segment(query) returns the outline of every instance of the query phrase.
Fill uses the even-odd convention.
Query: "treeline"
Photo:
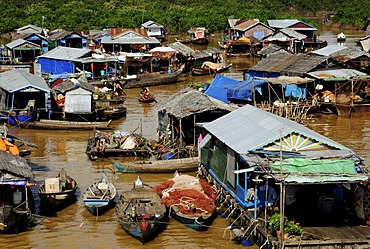
[[[87,31],[91,29],[99,29],[115,27],[128,28],[140,27],[141,23],[152,20],[164,26],[168,32],[183,32],[191,27],[204,26],[212,32],[221,31],[226,28],[226,19],[231,18],[257,18],[264,22],[269,19],[297,19],[304,20],[307,15],[316,16],[323,11],[336,13],[332,20],[340,25],[350,25],[362,28],[369,16],[370,0],[355,0],[351,1],[339,0],[257,0],[251,1],[229,0],[215,0],[211,1],[197,0],[85,0],[56,0],[0,0],[0,32],[5,33],[28,24],[33,24],[50,30],[60,28],[77,31]]]

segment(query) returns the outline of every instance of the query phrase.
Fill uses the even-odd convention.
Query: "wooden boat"
[[[171,73],[163,72],[159,72],[145,73],[137,75],[136,76],[135,78],[126,79],[122,84],[123,89],[124,88],[138,88],[152,86],[169,84],[176,83],[182,73],[185,66],[183,65],[179,69]]]
[[[67,174],[65,170],[62,168],[58,175],[54,178],[45,179],[44,183],[39,189],[38,194],[40,198],[40,208],[42,213],[53,213],[62,209],[70,204],[76,200],[75,193],[77,189],[77,182]]]
[[[122,105],[117,105],[119,106],[114,106],[101,108],[98,110],[97,111],[97,116],[99,120],[107,121],[112,120],[117,120],[121,118],[126,116],[127,112],[127,108],[126,107]]]
[[[233,63],[231,63],[227,65],[222,65],[214,63],[208,62],[206,64],[206,62],[200,67],[196,67],[192,68],[192,75],[196,76],[199,75],[206,75],[224,72],[225,71],[231,68],[232,64]]]
[[[21,127],[26,128],[41,129],[62,130],[88,130],[101,129],[99,130],[106,129],[112,129],[109,126],[111,122],[111,120],[102,122],[91,122],[75,121],[53,120],[41,119],[41,120],[33,122],[24,122],[20,124]]]
[[[146,161],[138,161],[134,162],[120,163],[113,159],[112,160],[114,166],[116,171],[124,173],[136,172],[147,173],[173,173],[177,171],[180,172],[193,172],[197,171],[198,167],[198,157],[192,157],[190,158],[186,158],[166,160]]]
[[[187,31],[188,38],[191,42],[191,43],[199,45],[207,45],[208,43],[208,30],[202,27],[195,27],[197,28],[193,28]]]
[[[122,156],[131,157],[149,157],[152,153],[152,149],[150,148],[150,144],[147,139],[136,133],[131,133],[124,131],[105,132],[101,131],[96,131],[92,136],[88,138],[87,142],[87,146],[85,151],[88,156],[90,160],[95,160],[100,157]]]
[[[346,41],[346,35],[342,32],[337,35],[337,40],[338,42],[342,42]]]
[[[176,43],[177,42],[180,42],[184,44],[190,44],[191,42],[191,40],[189,39],[179,39],[175,38]]]
[[[170,216],[174,218],[181,223],[190,228],[200,231],[207,230],[212,223],[216,215],[216,207],[215,203],[216,199],[216,195],[213,189],[205,179],[201,179],[188,175],[181,175],[176,172],[173,178],[168,180],[154,188],[159,195],[161,195],[162,201],[169,210]]]
[[[168,213],[166,207],[162,204],[159,195],[151,188],[145,187],[138,176],[133,188],[129,191],[123,191],[115,208],[115,213],[122,228],[129,234],[143,243],[143,244],[158,235],[165,227],[168,221]]]
[[[32,192],[29,188],[30,184],[27,180],[6,180],[0,182],[0,192],[2,197],[0,203],[0,233],[16,233],[27,230],[27,228],[33,224],[35,211],[34,205],[34,201],[33,197]]]
[[[139,101],[145,103],[157,102],[156,101],[154,96],[155,95],[151,93],[147,87],[143,87],[139,94]]]
[[[93,183],[90,187],[86,189],[82,196],[83,196],[83,202],[85,206],[92,214],[96,216],[101,215],[106,212],[109,208],[113,207],[115,197],[116,197],[117,193],[116,189],[112,182],[108,178],[108,177],[104,171],[99,181]]]

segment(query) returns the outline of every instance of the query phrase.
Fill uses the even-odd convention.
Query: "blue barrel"
[[[242,241],[242,245],[245,246],[253,246],[253,242],[251,242],[251,241],[247,239],[243,239]]]
[[[175,157],[172,153],[168,153],[164,155],[163,158],[165,160],[174,159]]]

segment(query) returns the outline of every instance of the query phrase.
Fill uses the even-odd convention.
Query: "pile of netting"
[[[162,203],[169,207],[175,206],[179,208],[181,212],[185,214],[198,213],[211,213],[215,210],[216,206],[215,205],[216,195],[211,185],[204,179],[199,179],[195,177],[188,175],[181,175],[177,174],[174,178],[170,179],[155,187],[154,188],[157,193],[162,197]]]

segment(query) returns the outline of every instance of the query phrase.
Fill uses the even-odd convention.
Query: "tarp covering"
[[[230,101],[227,97],[227,92],[230,87],[235,85],[239,83],[239,81],[217,74],[216,75],[211,84],[208,88],[204,93],[206,95],[222,101],[226,103],[230,103]]]
[[[364,181],[370,178],[368,176],[356,173],[354,165],[354,161],[350,160],[315,160],[299,158],[290,158],[280,162],[278,161],[272,164],[271,167],[275,173],[279,172],[281,167],[284,174],[289,173],[288,177],[284,178],[286,182],[311,183],[325,182]]]
[[[69,61],[59,60],[44,58],[39,57],[38,60],[38,62],[41,66],[41,72],[44,73],[57,74],[70,73],[74,73],[75,71],[75,65],[73,61]]]
[[[253,77],[248,77],[247,81],[239,82],[235,85],[230,87],[227,91],[227,99],[229,100],[233,99],[235,100],[252,101],[253,99],[253,89],[255,89],[260,92],[260,86],[267,82],[264,80],[258,80],[251,78]]]

